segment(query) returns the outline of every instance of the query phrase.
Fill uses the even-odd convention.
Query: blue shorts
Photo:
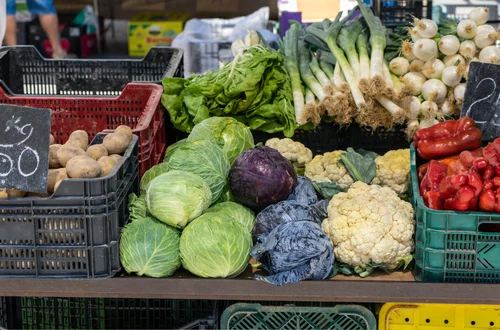
[[[37,15],[41,15],[56,14],[56,9],[53,4],[53,0],[27,0],[27,5],[31,13]],[[15,15],[16,11],[16,0],[7,0],[7,15]]]

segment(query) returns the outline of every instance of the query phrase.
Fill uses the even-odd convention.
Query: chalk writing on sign
[[[0,105],[0,187],[13,188],[24,191],[35,192],[46,192],[47,184],[49,140],[50,132],[50,121],[51,115],[50,110],[20,107],[8,105]]]
[[[491,64],[472,62],[470,68],[469,73],[461,116],[467,116],[471,118],[475,121],[477,126],[481,129],[484,141],[490,141],[500,136],[500,66]]]

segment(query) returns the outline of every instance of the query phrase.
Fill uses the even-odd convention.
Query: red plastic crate
[[[74,130],[85,130],[89,135],[91,141],[96,134],[108,130],[112,130],[121,125],[128,125],[139,138],[139,149],[140,177],[144,174],[148,169],[162,161],[166,149],[165,112],[160,102],[163,89],[161,85],[142,83],[128,83],[119,97],[81,96],[41,96],[9,95],[0,85],[0,103],[12,104],[32,107],[47,108],[52,109],[52,126],[51,130],[57,143],[64,143]]]

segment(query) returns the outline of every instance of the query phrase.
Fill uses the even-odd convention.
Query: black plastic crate
[[[7,309],[6,298],[4,297],[0,297],[0,329],[5,328],[7,328]]]
[[[13,313],[15,321],[10,325],[14,329],[101,329],[211,329],[217,329],[220,312],[218,301],[149,299],[124,299],[108,298],[104,299],[88,298],[45,298],[23,297],[21,298],[8,298],[9,304],[9,312]],[[215,325],[211,326],[204,321],[211,323],[215,319]]]
[[[339,143],[339,148],[345,150],[350,147],[354,149],[363,149],[372,151],[383,154],[390,150],[402,149],[409,148],[411,142],[408,141],[404,126],[396,126],[390,130],[383,128],[379,128],[374,131],[367,128],[361,127],[357,124],[353,124],[339,133],[341,139]]]
[[[143,60],[108,60],[72,59],[58,60],[44,59],[34,46],[18,46],[16,47],[5,47],[0,50],[0,82],[14,94],[35,95],[119,95],[128,82],[160,82],[165,77],[183,77],[183,51],[179,49],[166,47],[153,47]]]
[[[424,0],[384,0],[380,2],[380,14],[379,16],[383,24],[403,23],[408,24],[413,21],[414,18],[427,18],[432,19],[432,1]]]
[[[134,136],[129,148],[110,174],[104,178],[88,179],[73,179],[63,181],[54,195],[47,198],[32,197],[15,199],[0,200],[0,277],[76,277],[89,278],[113,276],[120,269],[118,243],[121,228],[128,222],[128,195],[133,192],[138,192],[138,167],[137,137]],[[91,144],[101,143],[105,134],[98,134]]]

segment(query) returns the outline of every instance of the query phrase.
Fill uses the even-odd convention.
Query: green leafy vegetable
[[[120,241],[120,260],[125,270],[129,273],[135,273],[139,276],[162,277],[166,277],[172,275],[181,265],[179,248],[180,242],[180,233],[179,231],[160,222],[156,219],[150,216],[145,215],[144,199],[131,194],[130,197],[130,216],[133,221],[126,225],[122,233]]]
[[[160,163],[160,164],[154,166],[145,172],[145,173],[141,179],[140,184],[140,191],[141,195],[144,195],[146,191],[148,184],[156,177],[169,171],[169,167],[168,164],[164,163]]]
[[[248,208],[240,204],[228,201],[222,203],[216,204],[208,209],[205,214],[209,213],[213,213],[223,219],[228,218],[232,219],[237,221],[246,227],[249,232],[252,232],[254,226],[255,218],[255,213]]]
[[[186,144],[188,140],[186,138],[181,140],[180,140],[170,145],[167,149],[165,154],[164,161],[167,161],[170,156],[177,148]]]
[[[380,156],[380,155],[374,152],[363,149],[358,149],[357,152],[358,153],[364,157],[372,158],[374,160]]]
[[[203,140],[208,140],[220,146],[227,156],[231,164],[243,152],[254,147],[254,140],[250,129],[233,118],[227,117],[212,117],[195,126],[192,132],[188,137],[188,141]]]
[[[133,193],[129,195],[129,217],[130,221],[133,221],[137,219],[140,219],[147,216],[148,211],[147,210],[146,202],[143,197],[139,197],[134,193]]]
[[[223,191],[227,184],[227,178],[230,167],[229,161],[223,150],[216,144],[208,140],[195,140],[184,143],[171,151],[169,158],[164,162],[170,170],[181,170],[199,175],[209,186],[212,193],[212,200],[215,201],[222,195]]]
[[[344,165],[350,174],[354,181],[361,181],[367,184],[371,182],[376,175],[376,164],[373,158],[369,156],[364,157],[360,154],[356,152],[352,148],[348,148],[346,153],[341,155],[341,159]]]
[[[162,96],[162,103],[170,114],[171,121],[177,129],[190,133],[195,125],[210,117],[217,116],[232,116],[252,129],[272,133],[282,132],[289,137],[293,135],[297,126],[295,118],[291,85],[280,54],[259,44],[250,48],[243,54],[220,69],[206,74],[188,79],[174,78],[167,78],[163,80],[164,92]]]
[[[313,185],[315,189],[323,198],[324,199],[330,200],[337,194],[344,191],[338,184],[330,182],[319,182],[313,181]]]

